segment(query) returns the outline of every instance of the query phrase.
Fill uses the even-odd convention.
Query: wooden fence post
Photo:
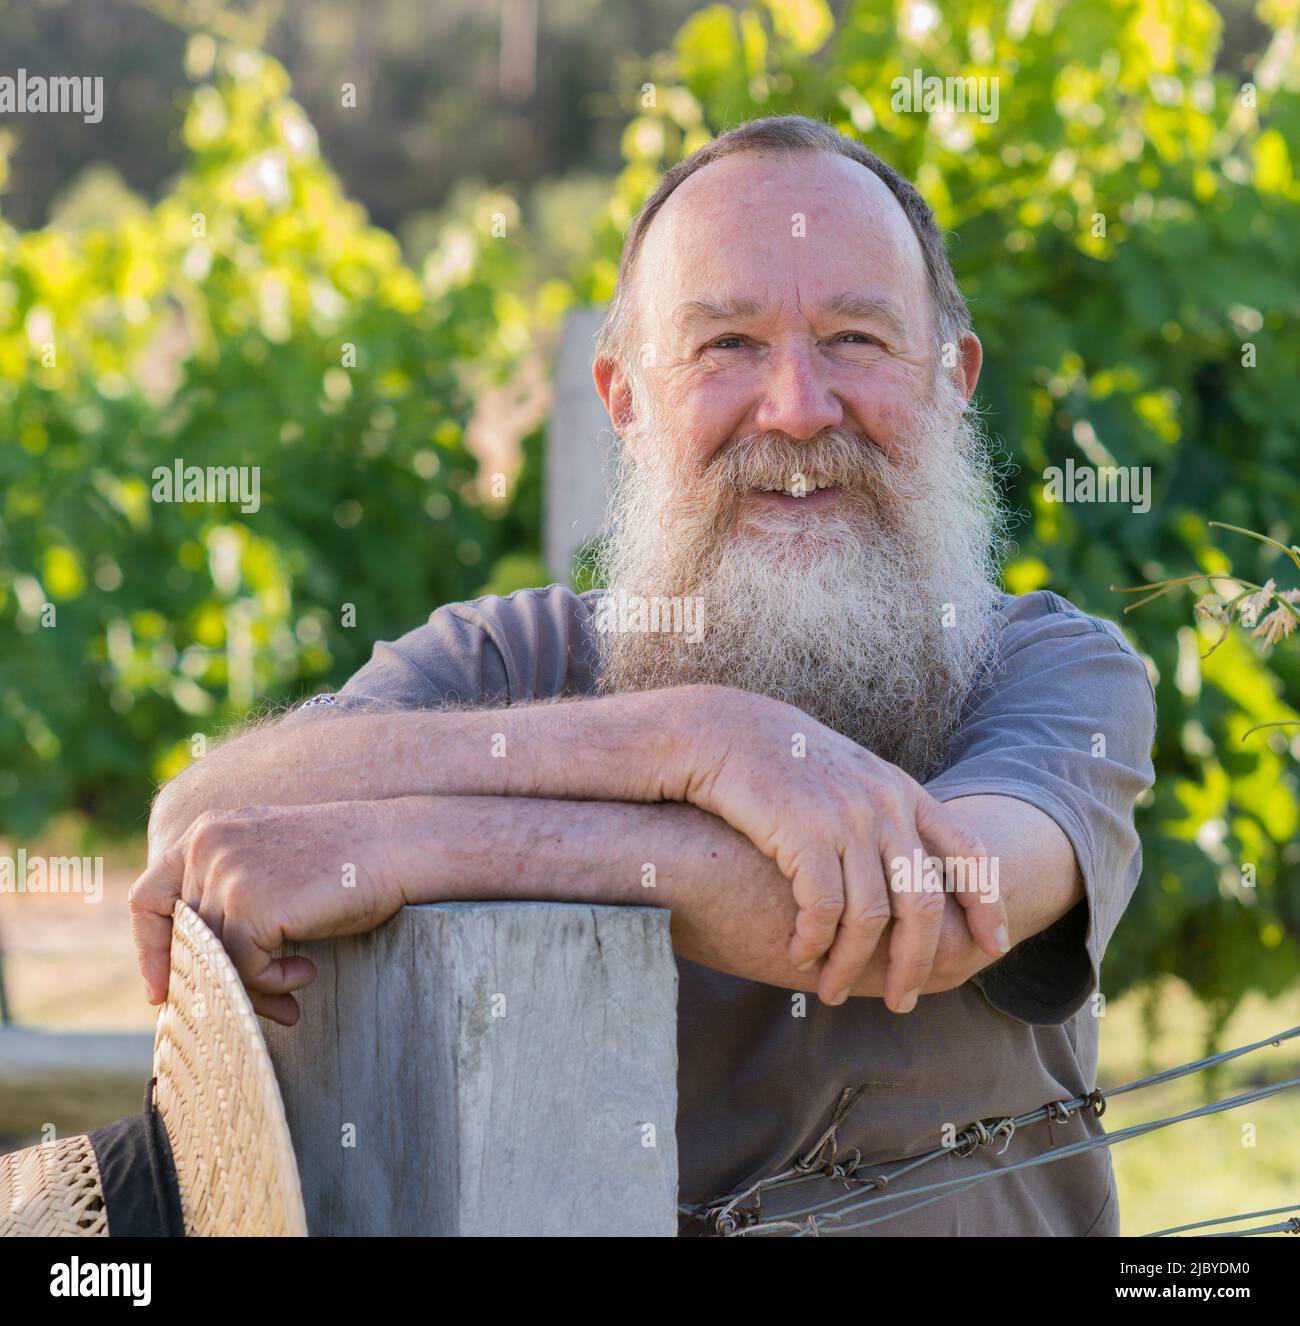
[[[665,909],[538,902],[483,902],[410,906],[378,930],[351,938],[291,946],[317,963],[318,979],[298,996],[303,1015],[294,1029],[262,1022],[281,1086],[302,1179],[309,1229],[314,1235],[676,1235],[676,974]]]
[[[605,518],[607,483],[617,439],[594,385],[591,373],[595,336],[603,317],[603,308],[577,307],[568,312],[557,352],[553,380],[553,398],[545,456],[545,513],[543,537],[545,564],[551,577],[567,584],[574,555],[588,540],[600,532]]]

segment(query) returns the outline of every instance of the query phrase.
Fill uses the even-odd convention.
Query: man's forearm
[[[664,786],[663,773],[675,762],[676,720],[685,701],[683,691],[659,691],[596,699],[479,710],[401,710],[324,716],[314,721],[284,722],[254,730],[219,747],[166,786],[157,798],[149,829],[151,857],[177,839],[201,813],[252,804],[288,806],[421,795],[488,795],[642,801],[682,797],[682,786]]]
[[[385,870],[394,872],[408,901],[520,899],[670,907],[673,946],[682,957],[731,974],[793,990],[816,991],[818,971],[798,972],[788,959],[788,942],[797,911],[788,883],[777,867],[742,835],[706,812],[681,804],[645,805],[492,797],[426,798],[395,799],[376,811],[382,816]],[[931,994],[955,988],[992,960],[974,945],[959,906],[949,898],[934,975],[921,992]],[[852,992],[855,996],[882,997],[892,924]],[[1021,922],[1034,908],[1023,899],[1008,906],[1014,939],[1022,938]]]

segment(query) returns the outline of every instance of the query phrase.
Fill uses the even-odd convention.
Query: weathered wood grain
[[[568,312],[557,352],[553,383],[553,404],[546,448],[544,543],[545,565],[552,576],[563,583],[568,580],[574,554],[603,527],[608,496],[608,479],[616,438],[608,416],[593,384],[592,369],[594,338],[603,317],[604,308],[578,307]]]
[[[361,936],[292,947],[317,963],[318,977],[299,997],[303,1016],[294,1029],[262,1022],[281,1084],[301,1173],[312,1234],[571,1235],[673,1235],[676,1231],[676,970],[663,909],[495,901],[409,906],[382,928]]]

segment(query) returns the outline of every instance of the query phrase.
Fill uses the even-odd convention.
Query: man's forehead
[[[725,290],[736,303],[763,299],[754,279],[800,271],[828,279],[823,303],[836,296],[887,299],[889,286],[913,296],[925,270],[919,242],[897,199],[878,176],[850,158],[828,153],[742,153],[713,162],[685,180],[671,196],[647,232],[638,267],[658,289],[656,303],[676,316],[682,303],[702,306]]]

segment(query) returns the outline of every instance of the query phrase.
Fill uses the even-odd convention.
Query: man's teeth
[[[796,497],[810,495],[823,488],[830,488],[835,486],[828,481],[817,479],[806,479],[799,483],[793,482],[783,485],[759,485],[759,491],[770,492],[777,492]]]

